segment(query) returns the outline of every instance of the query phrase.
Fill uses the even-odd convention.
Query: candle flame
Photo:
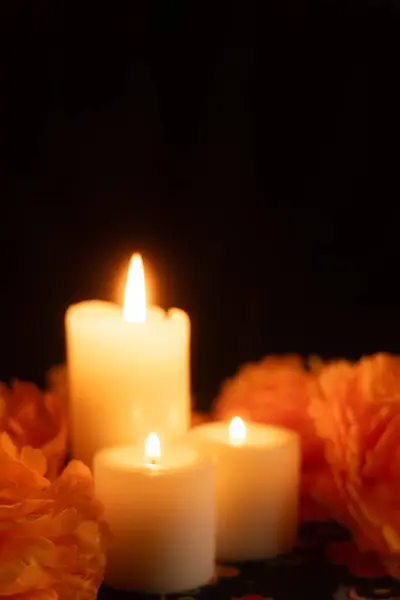
[[[231,443],[235,444],[239,444],[243,442],[246,438],[246,426],[244,422],[240,417],[236,416],[231,421],[229,427],[229,435]]]
[[[161,446],[159,437],[156,433],[152,432],[147,436],[145,444],[145,454],[147,461],[148,459],[148,464],[152,465],[156,464],[161,455]]]
[[[123,319],[127,322],[146,322],[146,297],[144,273],[143,263],[140,254],[133,254],[129,267],[125,290],[125,294],[123,310]]]

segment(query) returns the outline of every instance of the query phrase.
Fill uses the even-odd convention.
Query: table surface
[[[340,550],[343,543],[343,550],[348,542],[348,535],[336,525],[330,523],[326,524],[304,526],[298,544],[291,554],[261,563],[253,563],[233,565],[217,565],[214,581],[202,588],[168,596],[159,595],[155,596],[112,590],[104,586],[100,590],[98,600],[138,600],[154,598],[163,600],[304,600],[400,600],[400,582],[376,571],[355,574],[350,572],[348,566],[329,563],[326,558],[326,549],[333,544]]]

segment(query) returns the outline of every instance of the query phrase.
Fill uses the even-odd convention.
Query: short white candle
[[[214,466],[212,461],[197,454],[191,447],[167,445],[160,453],[159,437],[151,433],[146,440],[146,451],[138,446],[109,448],[99,452],[94,458],[94,476],[97,494],[105,508],[105,515],[114,537],[108,552],[105,582],[113,588],[153,593],[178,593],[206,584],[213,578],[215,559],[215,487]]]
[[[190,357],[189,352],[190,322],[186,312],[173,308],[166,313],[159,307],[146,307],[144,275],[140,255],[135,255],[132,260],[126,287],[124,309],[113,303],[98,301],[87,301],[69,307],[66,317],[67,361],[68,365],[72,448],[73,456],[83,461],[90,466],[95,452],[103,447],[130,444],[134,434],[134,442],[144,442],[139,433],[156,429],[162,440],[180,436],[188,430],[190,415]]]
[[[236,416],[231,423],[208,423],[195,428],[189,432],[188,438],[193,446],[216,459],[217,550],[217,559],[228,561],[241,561],[262,560],[287,552],[293,547],[297,533],[300,465],[300,444],[297,434],[288,430],[251,423],[245,423]]]

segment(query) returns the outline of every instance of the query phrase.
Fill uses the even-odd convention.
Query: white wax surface
[[[166,447],[160,460],[160,466],[146,467],[143,450],[136,447],[121,447],[102,450],[96,455],[94,461],[94,475],[97,495],[105,507],[105,516],[111,528],[114,539],[107,556],[106,583],[115,588],[161,594],[182,592],[208,583],[213,576],[215,559],[215,488],[214,467],[212,461],[200,458],[193,450],[185,447]]]
[[[247,434],[246,440],[238,444],[233,444],[229,437],[229,423],[213,423],[200,426],[190,431],[187,438],[193,446],[205,455],[213,457],[216,462],[217,551],[218,560],[233,561],[261,560],[288,552],[293,546],[297,535],[300,464],[300,444],[297,434],[287,430],[255,424],[246,424]]]
[[[141,443],[150,431],[157,431],[162,441],[182,435],[188,430],[190,414],[190,380],[189,361],[190,321],[185,312],[173,308],[167,313],[156,307],[147,309],[147,322],[141,323],[124,322],[121,307],[108,302],[88,301],[69,307],[66,316],[67,359],[68,365],[73,455],[90,466],[95,452],[104,447],[134,443]]]

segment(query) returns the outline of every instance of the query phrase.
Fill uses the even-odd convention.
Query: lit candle
[[[96,451],[107,446],[128,444],[132,442],[132,417],[134,421],[134,433],[137,442],[142,441],[140,433],[155,429],[163,439],[179,436],[188,430],[190,415],[190,386],[189,353],[190,322],[186,312],[173,308],[166,313],[158,307],[146,307],[144,275],[141,256],[133,255],[126,285],[124,309],[113,303],[98,301],[87,301],[69,307],[66,316],[66,331],[73,455],[90,466]]]
[[[215,560],[215,494],[214,467],[212,461],[199,455],[190,447],[169,445],[161,448],[158,436],[152,432],[147,438],[144,452],[141,446],[121,447],[103,449],[94,457],[94,477],[97,495],[104,505],[106,519],[110,526],[113,538],[108,552],[105,581],[113,588],[163,594],[177,593],[206,584],[212,579]]]
[[[300,461],[300,446],[298,437],[293,431],[251,423],[245,424],[238,416],[229,423],[212,423],[201,425],[190,431],[187,437],[195,448],[216,459],[217,556],[218,560],[233,561],[261,560],[285,553],[293,547],[297,532]]]

